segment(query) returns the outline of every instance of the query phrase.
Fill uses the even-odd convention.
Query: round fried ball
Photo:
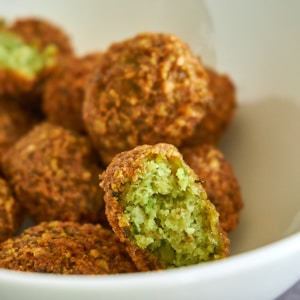
[[[21,225],[23,220],[23,212],[21,207],[13,195],[12,191],[9,185],[4,179],[0,177],[0,242],[4,241],[9,238],[13,236],[17,232]]]
[[[233,119],[236,109],[237,104],[236,100],[235,87],[229,76],[217,73],[217,72],[210,68],[205,68],[209,77],[209,88],[213,96],[212,101],[209,102],[206,109],[206,114],[202,121],[196,126],[194,133],[192,136],[184,140],[183,145],[188,146],[194,146],[202,144],[217,144]]]
[[[84,121],[88,132],[104,163],[109,163],[115,154],[142,144],[154,144],[158,142],[165,142],[180,146],[184,138],[192,135],[195,127],[203,118],[205,114],[205,107],[211,96],[208,90],[208,80],[207,75],[199,59],[192,52],[188,45],[174,35],[166,34],[144,33],[118,43],[113,44],[103,55],[100,64],[87,88],[83,109]]]
[[[15,98],[15,101],[20,100],[24,106],[34,106],[38,107],[40,104],[40,96],[43,84],[49,73],[61,57],[73,55],[73,51],[68,36],[57,26],[45,20],[36,18],[26,18],[24,19],[17,19],[13,24],[0,28],[0,83],[1,87],[0,92],[0,96]]]
[[[59,64],[46,83],[43,96],[43,110],[49,121],[51,122],[79,132],[85,132],[85,129],[82,118],[82,105],[84,98],[85,88],[91,73],[97,65],[101,57],[101,53],[93,53],[77,58],[71,58]]]
[[[105,229],[99,225],[87,224],[80,224],[73,222],[67,222],[53,221],[51,222],[45,222],[27,229],[19,236],[8,240],[0,244],[0,268],[4,268],[21,271],[63,274],[110,274],[136,272],[136,268],[127,253],[124,246],[117,238],[111,230]]]
[[[116,155],[101,177],[101,186],[105,192],[104,198],[106,205],[106,215],[111,226],[122,242],[126,243],[128,252],[139,270],[145,271],[185,266],[226,257],[229,251],[229,241],[226,234],[221,228],[219,222],[219,215],[215,208],[207,198],[206,193],[193,170],[184,162],[182,156],[173,145],[162,143],[151,146],[147,145],[139,146],[131,150]]]
[[[50,45],[54,45],[57,49],[60,54],[63,55],[69,56],[74,54],[73,46],[69,37],[67,33],[62,28],[48,20],[40,18],[19,18],[14,21],[9,27],[8,25],[8,30],[22,37],[25,42],[35,47],[40,50],[43,50]]]
[[[238,224],[240,212],[243,206],[242,198],[239,184],[237,179],[229,162],[225,158],[221,151],[214,146],[209,144],[200,146],[188,147],[180,149],[184,159],[196,173],[201,180],[203,180],[203,185],[207,193],[209,199],[215,206],[220,215],[220,222],[223,229],[227,232],[232,231]]]
[[[3,156],[3,171],[13,187],[16,195],[21,204],[25,207],[32,218],[36,222],[56,220],[87,222],[96,222],[103,207],[102,192],[98,185],[98,176],[102,171],[98,165],[98,161],[88,139],[62,127],[48,123],[42,123],[34,128],[10,148]]]

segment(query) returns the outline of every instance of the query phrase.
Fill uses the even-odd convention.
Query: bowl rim
[[[72,289],[90,288],[100,290],[110,290],[117,286],[118,290],[128,290],[133,288],[149,286],[156,289],[169,287],[176,285],[184,285],[203,281],[207,282],[211,280],[217,280],[234,274],[247,273],[252,270],[260,268],[273,262],[300,252],[300,232],[299,232],[264,246],[238,254],[229,257],[221,260],[203,263],[196,265],[160,271],[146,272],[140,272],[127,274],[105,275],[71,275],[51,274],[28,272],[23,272],[5,269],[0,269],[0,283],[8,283],[17,282],[21,285],[41,287],[45,285],[49,288],[55,288],[55,289],[72,287]]]

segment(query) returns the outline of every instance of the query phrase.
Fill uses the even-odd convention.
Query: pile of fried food
[[[39,18],[22,18],[9,23],[1,22],[0,34],[0,268],[24,271],[65,274],[112,274],[159,270],[191,265],[228,257],[230,244],[228,235],[238,224],[240,211],[243,206],[239,184],[229,163],[216,145],[232,120],[236,110],[236,97],[234,85],[229,77],[203,65],[201,58],[194,54],[187,43],[172,34],[160,33],[142,33],[111,45],[104,51],[89,53],[83,56],[76,55],[68,35],[55,24]],[[24,219],[29,217],[33,225],[21,230]]]

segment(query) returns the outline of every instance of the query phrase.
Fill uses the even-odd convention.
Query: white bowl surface
[[[1,15],[10,19],[20,16],[34,15],[45,17],[59,24],[70,34],[79,53],[104,49],[111,43],[144,31],[157,31],[172,32],[189,42],[196,53],[201,55],[205,63],[231,76],[237,85],[239,106],[235,120],[219,145],[231,163],[240,182],[245,205],[241,214],[240,225],[231,235],[232,244],[231,257],[225,260],[170,271],[114,276],[57,276],[41,274],[24,274],[0,269],[0,299],[107,299],[228,299],[273,299],[280,294],[300,278],[300,183],[300,141],[298,137],[300,126],[300,1],[293,0],[235,1],[210,0],[205,3],[199,0],[100,0],[51,1],[33,0],[0,0]]]

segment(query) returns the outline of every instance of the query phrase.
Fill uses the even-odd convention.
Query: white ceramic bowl
[[[300,140],[298,136],[300,124],[300,1],[290,0],[239,1],[209,0],[206,4],[198,0],[100,0],[45,1],[39,0],[0,0],[1,13],[4,17],[13,18],[17,16],[34,15],[46,17],[63,26],[70,34],[79,53],[97,49],[104,49],[113,41],[120,40],[142,31],[157,31],[174,32],[191,44],[195,52],[202,55],[205,62],[220,71],[229,73],[237,84],[239,105],[238,113],[231,127],[222,140],[221,147],[232,164],[241,185],[245,206],[241,215],[240,224],[231,236],[232,244],[231,256],[227,259],[174,270],[126,275],[108,276],[63,276],[21,273],[0,269],[0,299],[73,299],[104,299],[108,300],[161,299],[232,299],[274,299],[300,278],[300,186],[299,182],[300,174]]]

